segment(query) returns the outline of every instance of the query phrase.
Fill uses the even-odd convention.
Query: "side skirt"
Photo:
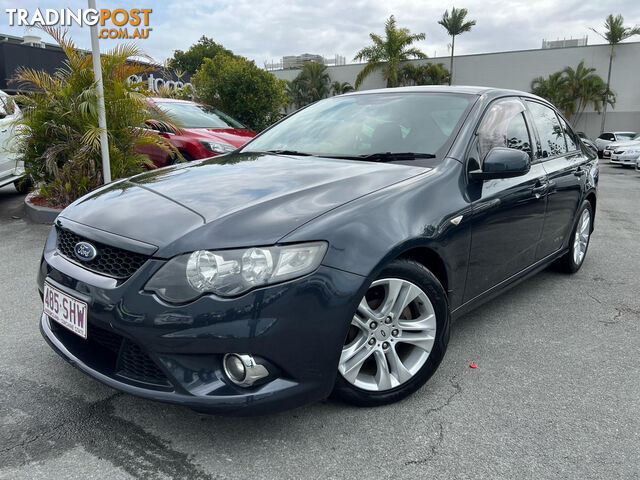
[[[544,269],[569,250],[564,248],[554,253],[541,259],[530,266],[499,283],[453,310],[451,313],[452,321],[468,313],[484,303],[494,298],[523,281],[535,275]]]

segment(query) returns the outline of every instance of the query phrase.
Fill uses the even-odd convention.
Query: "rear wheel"
[[[387,266],[372,284],[360,302],[352,320],[340,358],[334,395],[350,403],[360,406],[374,406],[392,403],[406,397],[422,386],[437,369],[446,351],[449,334],[449,315],[446,293],[437,278],[421,264],[410,260],[396,260]]]
[[[578,220],[574,227],[570,242],[570,249],[558,260],[557,265],[561,271],[568,273],[575,273],[581,268],[587,253],[592,228],[593,216],[593,210],[590,201],[584,201],[578,213]]]

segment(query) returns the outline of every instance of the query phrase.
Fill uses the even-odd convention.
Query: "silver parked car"
[[[637,161],[640,156],[640,141],[638,141],[625,146],[617,147],[611,154],[610,163],[625,166],[634,167]]]
[[[0,187],[13,183],[18,191],[25,194],[29,187],[29,182],[23,181],[24,169],[22,162],[17,162],[17,153],[15,143],[15,121],[19,119],[22,115],[20,109],[11,96],[0,90]]]
[[[617,142],[613,142],[605,147],[604,158],[608,158],[610,162],[614,164],[634,166],[636,157],[640,154],[640,135],[638,135],[629,141]]]
[[[598,150],[598,154],[603,158],[610,158],[610,156],[612,149],[605,148],[609,146],[614,142],[623,142],[628,141],[632,139],[637,136],[637,132],[623,131],[616,131],[614,132],[603,132],[595,141],[596,146]]]

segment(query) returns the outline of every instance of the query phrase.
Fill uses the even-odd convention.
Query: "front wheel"
[[[438,367],[446,351],[449,335],[449,313],[446,292],[436,277],[423,265],[411,260],[395,260],[386,267],[372,284],[360,302],[354,315],[340,357],[334,395],[349,403],[361,406],[376,406],[396,402],[408,396],[422,386],[433,374]]]
[[[558,260],[557,265],[561,271],[568,273],[575,273],[581,268],[587,253],[590,237],[592,231],[593,213],[593,209],[589,201],[584,201],[578,213],[578,220],[575,225],[572,234],[570,242],[570,249]]]
[[[24,177],[15,181],[14,182],[14,186],[17,191],[21,194],[27,194],[32,189],[33,185],[33,183],[29,177]]]

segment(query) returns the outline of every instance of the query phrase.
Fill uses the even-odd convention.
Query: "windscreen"
[[[347,156],[359,156],[390,152],[405,152],[439,154],[462,121],[466,112],[475,100],[475,96],[462,94],[416,92],[412,93],[383,93],[356,95],[332,98],[320,101],[290,116],[248,144],[242,151],[263,151],[284,150],[316,155]]]
[[[245,128],[242,124],[220,111],[210,106],[193,103],[183,103],[159,102],[155,104],[169,119],[173,123],[179,127],[184,128],[235,128],[240,129]]]
[[[629,140],[634,139],[634,137],[637,135],[634,133],[628,132],[630,133],[618,133],[617,136],[618,140],[621,141]]]

